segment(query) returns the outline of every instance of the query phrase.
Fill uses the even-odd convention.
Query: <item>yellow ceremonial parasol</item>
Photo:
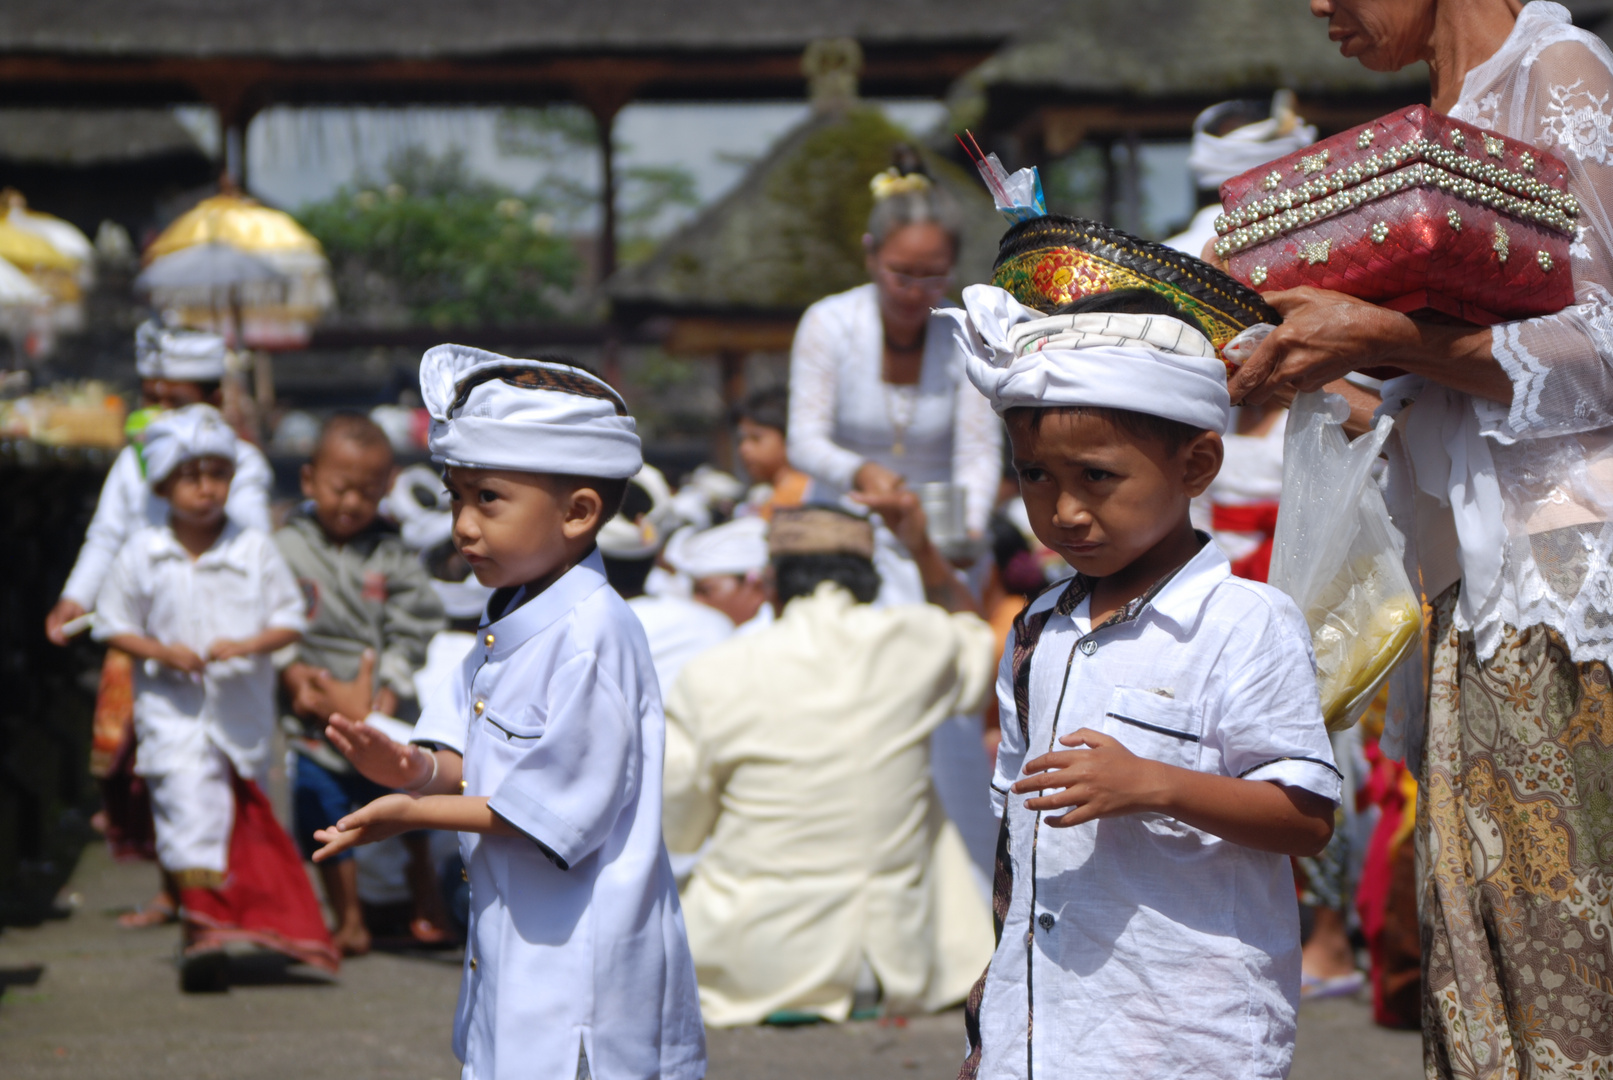
[[[181,251],[202,245],[221,245],[251,254],[274,267],[284,279],[284,286],[269,287],[245,283],[238,286],[239,303],[229,307],[240,314],[240,340],[253,348],[295,348],[306,344],[313,323],[334,301],[329,269],[320,244],[289,215],[231,191],[204,199],[169,225],[147,248],[143,258],[149,268]],[[216,330],[236,339],[234,318],[217,305],[198,305],[189,294],[166,295],[164,289],[152,288],[153,302],[167,309],[184,325]],[[221,287],[235,286],[235,282],[220,282]]]

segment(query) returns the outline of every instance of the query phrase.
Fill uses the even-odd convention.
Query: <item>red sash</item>
[[[335,973],[340,961],[300,857],[290,837],[275,819],[270,803],[258,785],[232,772],[236,808],[226,877],[218,888],[182,888],[180,898],[184,916],[195,932],[190,948],[206,948],[234,941],[247,941]]]
[[[1212,505],[1212,528],[1218,531],[1262,534],[1263,539],[1260,545],[1248,555],[1232,562],[1231,569],[1235,575],[1248,579],[1264,582],[1268,577],[1279,505],[1277,502],[1260,502],[1242,505]]]

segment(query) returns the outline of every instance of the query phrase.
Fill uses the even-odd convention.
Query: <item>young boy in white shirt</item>
[[[150,425],[142,451],[145,476],[169,509],[166,524],[138,529],[120,550],[97,600],[96,637],[135,658],[135,770],[150,788],[158,861],[180,904],[186,932],[180,984],[188,991],[226,989],[228,969],[223,946],[232,941],[250,941],[334,971],[337,963],[319,908],[289,837],[278,825],[257,781],[268,769],[275,710],[274,674],[269,654],[298,640],[304,627],[302,595],[268,534],[232,523],[226,516],[237,439],[212,406],[196,404],[167,413]]]
[[[473,648],[449,694],[425,703],[412,746],[395,744],[369,725],[333,716],[328,737],[372,781],[412,792],[380,798],[318,834],[321,860],[357,845],[418,828],[457,829],[470,888],[470,923],[453,1045],[467,1080],[562,1080],[592,1076],[697,1080],[705,1073],[705,1048],[694,972],[661,828],[664,720],[645,633],[624,601],[608,586],[594,537],[621,504],[627,481],[641,467],[640,441],[622,400],[606,383],[565,362],[518,360],[448,344],[427,352],[421,366],[422,395],[432,418],[430,446],[452,498],[455,544],[482,584],[496,587]]]
[[[1002,819],[994,897],[1000,944],[965,1013],[971,1048],[962,1076],[1030,1078],[1073,1067],[1082,1075],[1116,1077],[1282,1078],[1291,1063],[1300,976],[1298,913],[1288,856],[1315,854],[1328,840],[1341,787],[1322,721],[1307,627],[1292,601],[1268,586],[1231,576],[1227,558],[1189,523],[1189,503],[1217,474],[1230,406],[1224,365],[1197,326],[1162,295],[1138,291],[1092,296],[1046,319],[990,286],[971,286],[957,320],[971,378],[1006,420],[1025,504],[1036,536],[1076,568],[1076,577],[1035,597],[1016,621],[997,679],[1003,737],[992,787]]]

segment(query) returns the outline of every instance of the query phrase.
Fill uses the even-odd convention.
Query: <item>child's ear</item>
[[[1218,474],[1222,465],[1224,453],[1224,444],[1219,433],[1207,429],[1184,445],[1180,456],[1184,489],[1190,498],[1202,494]]]
[[[311,461],[301,465],[299,475],[301,492],[306,499],[314,499],[313,487],[315,472],[315,463]]]
[[[563,535],[569,540],[577,540],[594,532],[602,524],[604,503],[602,497],[595,488],[581,485],[571,492],[562,524]]]

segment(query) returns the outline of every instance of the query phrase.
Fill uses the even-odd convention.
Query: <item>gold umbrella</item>
[[[205,199],[171,223],[147,248],[142,258],[147,264],[181,250],[203,244],[221,244],[256,256],[275,267],[288,284],[265,290],[245,285],[239,290],[240,338],[247,346],[270,349],[299,347],[307,343],[312,324],[335,301],[328,265],[319,242],[286,213],[265,206],[251,198],[228,192]],[[233,326],[220,324],[220,310],[193,306],[186,297],[175,295],[170,303],[161,288],[152,289],[153,302],[177,310],[182,324],[216,330],[235,336]]]

